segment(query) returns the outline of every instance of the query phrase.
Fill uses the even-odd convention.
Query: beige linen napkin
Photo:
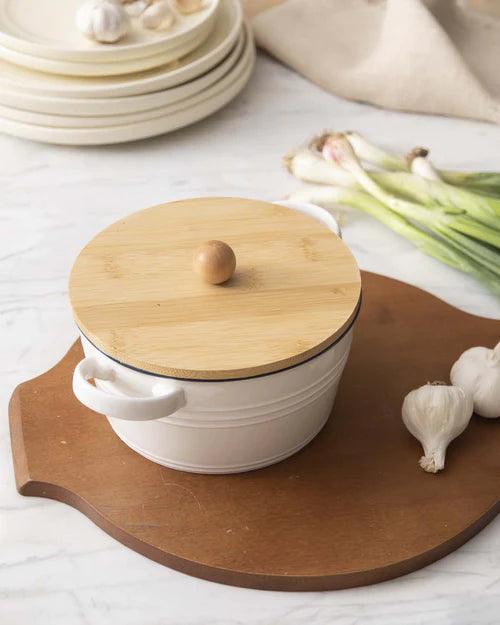
[[[365,101],[384,107],[402,110],[448,115],[500,122],[500,18],[473,10],[474,6],[484,5],[493,13],[500,0],[247,0],[246,8],[251,15],[257,44],[274,56],[325,89],[346,98]]]

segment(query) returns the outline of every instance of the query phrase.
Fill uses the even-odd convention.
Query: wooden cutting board
[[[456,549],[491,521],[500,509],[500,422],[474,416],[466,432],[449,447],[445,471],[436,475],[424,473],[417,465],[422,450],[401,424],[400,407],[405,393],[429,380],[447,380],[451,365],[464,349],[476,345],[494,346],[500,337],[500,322],[462,313],[423,291],[400,282],[365,272],[363,276],[363,303],[351,353],[331,419],[317,438],[296,455],[272,467],[238,475],[194,475],[160,467],[130,450],[115,436],[105,418],[85,409],[71,394],[71,375],[83,352],[78,341],[52,370],[17,387],[10,402],[11,436],[17,488],[22,495],[54,498],[74,506],[117,540],[151,559],[194,576],[233,585],[276,590],[324,590],[358,586],[394,578],[427,565]]]

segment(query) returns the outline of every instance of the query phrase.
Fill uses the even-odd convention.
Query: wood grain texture
[[[355,315],[360,295],[360,276],[355,260],[345,244],[317,220],[292,210],[265,202],[235,198],[199,198],[165,204],[141,211],[105,229],[84,248],[76,260],[70,279],[70,297],[76,322],[88,339],[105,353],[122,363],[155,374],[194,379],[227,379],[253,376],[276,371],[303,362],[332,344],[350,325]],[[205,284],[192,268],[193,254],[200,244],[218,238],[232,247],[237,259],[237,267],[233,277],[222,285]]]
[[[493,345],[498,341],[500,323],[464,314],[420,290],[387,278],[364,272],[363,278],[365,299],[333,415],[321,434],[301,452],[274,466],[249,473],[226,476],[194,475],[161,467],[132,452],[114,434],[104,418],[84,408],[71,394],[71,372],[83,353],[78,341],[54,369],[16,388],[10,403],[10,424],[17,488],[21,494],[54,498],[76,507],[120,542],[158,562],[198,577],[235,585],[278,590],[319,590],[344,588],[382,581],[416,570],[456,549],[494,518],[500,507],[500,422],[474,417],[465,433],[450,445],[445,472],[435,475],[424,473],[418,466],[421,448],[403,427],[399,413],[403,395],[429,379],[447,379],[450,366],[463,350],[476,344]]]

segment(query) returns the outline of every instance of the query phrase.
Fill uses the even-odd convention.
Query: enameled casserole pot
[[[75,319],[80,329],[85,358],[76,366],[73,381],[74,394],[85,406],[106,416],[115,433],[130,447],[148,459],[171,468],[200,473],[234,473],[260,468],[290,456],[314,438],[328,419],[349,353],[353,328],[360,303],[360,277],[355,261],[340,237],[337,224],[328,212],[310,204],[270,203],[234,198],[199,198],[146,209],[110,226],[89,243],[76,260],[70,279],[70,296]],[[217,285],[204,282],[192,269],[193,250],[206,240],[222,238],[235,252],[236,272],[226,283]]]

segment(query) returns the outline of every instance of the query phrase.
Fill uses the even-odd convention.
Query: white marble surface
[[[280,155],[322,128],[357,129],[400,151],[419,143],[434,149],[435,161],[448,167],[500,169],[500,128],[484,124],[383,111],[329,96],[265,57],[260,56],[254,76],[244,93],[224,111],[197,125],[165,137],[124,146],[87,149],[44,146],[0,135],[0,380],[0,624],[5,625],[210,625],[292,625],[306,622],[315,625],[498,625],[500,618],[500,518],[454,554],[405,578],[365,588],[334,592],[286,594],[233,588],[193,579],[156,564],[118,544],[71,507],[55,502],[18,496],[14,488],[6,409],[13,386],[46,370],[60,358],[76,336],[67,301],[67,275],[75,255],[88,239],[109,223],[140,208],[174,198],[212,194],[230,194],[271,199],[280,197],[298,186],[280,167]],[[423,256],[404,241],[364,215],[348,214],[343,235],[363,268],[409,281],[470,312],[498,318],[500,305],[475,282]]]

